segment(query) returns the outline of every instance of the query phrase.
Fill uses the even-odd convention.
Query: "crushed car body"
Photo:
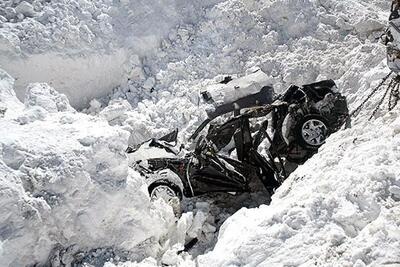
[[[287,176],[287,164],[301,164],[311,157],[325,141],[328,136],[338,130],[348,118],[348,110],[346,98],[339,93],[333,80],[327,80],[301,86],[292,85],[283,94],[275,94],[272,86],[268,84],[267,75],[260,70],[238,79],[227,78],[202,93],[203,100],[213,107],[207,111],[208,117],[190,137],[193,149],[183,149],[177,143],[178,129],[160,139],[152,139],[135,147],[128,147],[127,151],[132,166],[148,179],[149,192],[152,199],[162,198],[168,201],[178,198],[196,196],[212,192],[247,192],[258,189],[251,186],[254,181],[260,181],[271,195]]]

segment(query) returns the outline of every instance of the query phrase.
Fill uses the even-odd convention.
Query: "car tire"
[[[296,128],[296,132],[298,144],[304,148],[309,149],[317,149],[323,145],[330,134],[330,128],[328,123],[326,119],[322,116],[318,114],[311,114],[303,117],[303,119],[297,124]]]
[[[182,192],[179,186],[167,180],[159,180],[154,182],[148,186],[148,190],[151,201],[155,201],[159,199],[163,199],[166,203],[172,207],[175,214],[175,215],[179,217],[181,212],[181,208]]]

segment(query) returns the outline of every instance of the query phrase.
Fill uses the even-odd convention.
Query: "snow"
[[[206,116],[206,105],[200,101],[199,93],[209,86],[214,87],[227,75],[242,77],[260,68],[265,74],[264,80],[274,85],[275,92],[281,92],[291,84],[301,85],[324,79],[334,79],[340,91],[346,95],[351,108],[356,107],[388,71],[385,62],[385,48],[376,41],[386,24],[390,3],[386,0],[219,0],[197,1],[178,0],[158,1],[124,0],[76,1],[13,1],[0,1],[0,69],[0,99],[0,266],[23,266],[38,263],[89,263],[95,266],[157,266],[163,263],[180,266],[273,266],[289,265],[354,266],[399,264],[400,217],[399,144],[400,123],[398,108],[389,113],[381,109],[370,123],[366,121],[382,93],[368,101],[351,128],[334,134],[315,156],[293,173],[273,197],[269,206],[265,195],[216,195],[184,201],[184,213],[176,222],[172,210],[162,202],[150,203],[143,177],[128,167],[128,160],[124,152],[128,144],[134,145],[153,137],[159,137],[176,128],[180,129],[179,139],[183,143]],[[189,252],[178,253],[191,238],[199,238],[199,243]]]
[[[48,52],[40,54],[10,56],[6,53],[0,53],[0,58],[1,66],[16,79],[15,88],[16,93],[19,99],[23,100],[25,95],[25,88],[32,82],[45,82],[56,88],[61,92],[68,96],[71,104],[76,108],[81,108],[87,105],[93,98],[101,96],[108,93],[110,89],[119,85],[126,75],[126,71],[123,67],[128,53],[123,48],[109,53],[95,53],[83,52],[75,56],[66,56],[58,52]],[[7,47],[7,51],[12,50]]]
[[[2,70],[0,70],[0,109],[2,112],[2,117],[7,118],[8,118],[17,112],[22,110],[23,109],[23,105],[18,100],[13,89],[14,78],[12,78],[9,74]]]
[[[78,113],[70,106],[66,97],[45,84],[31,84],[27,89],[27,95],[24,105],[17,100],[12,89],[12,79],[2,71],[1,90],[1,105],[21,107],[19,111],[6,110],[5,117],[0,122],[0,202],[0,234],[2,242],[2,250],[0,261],[2,266],[24,266],[35,263],[45,263],[47,259],[59,254],[60,262],[71,264],[70,259],[65,254],[70,256],[78,252],[98,248],[112,247],[117,251],[128,251],[132,259],[142,260],[143,246],[147,247],[145,255],[156,256],[159,245],[158,241],[174,223],[172,211],[166,208],[163,212],[150,203],[143,178],[137,173],[128,168],[128,159],[124,153],[129,135],[126,131],[111,127],[104,119]]]
[[[138,74],[146,80],[145,67],[140,60],[145,57],[156,53],[162,39],[166,37],[172,29],[181,23],[191,23],[197,20],[203,14],[203,10],[215,4],[219,0],[195,1],[188,3],[184,0],[154,1],[113,1],[109,0],[91,1],[84,0],[74,1],[64,0],[50,1],[38,0],[20,1],[6,0],[0,2],[0,18],[2,22],[0,29],[0,57],[1,67],[16,79],[16,92],[21,100],[24,96],[24,90],[30,82],[47,82],[69,97],[72,105],[76,108],[82,108],[87,106],[91,99],[103,96],[110,92],[114,87],[126,83],[128,79],[136,78]]]
[[[155,136],[160,136],[175,128],[181,129],[181,137],[184,141],[206,117],[205,112],[206,106],[199,100],[199,93],[209,86],[217,86],[223,75],[244,76],[260,68],[267,75],[263,79],[274,85],[275,91],[280,93],[291,84],[303,85],[324,79],[334,79],[341,91],[346,93],[351,104],[361,100],[362,94],[356,94],[359,89],[361,93],[368,88],[385,73],[384,67],[385,47],[375,41],[386,24],[388,4],[384,1],[365,2],[361,1],[324,1],[249,1],[231,0],[222,2],[207,10],[205,15],[195,25],[189,24],[181,24],[174,34],[165,39],[155,55],[143,58],[147,75],[155,78],[156,82],[153,89],[142,88],[143,80],[131,80],[114,90],[109,99],[127,99],[135,109],[125,114],[130,118],[120,125],[128,125],[133,129],[141,129],[140,133],[132,129],[130,143],[134,145]],[[377,67],[370,75],[375,75],[371,79],[364,77],[364,72]],[[189,40],[180,35],[183,29],[185,34],[189,33]],[[366,24],[365,28],[355,27],[362,22]],[[347,25],[344,29],[343,22]]]
[[[399,119],[397,111],[386,115],[371,123],[360,123],[352,128],[338,133],[331,137],[318,154],[294,172],[273,197],[270,206],[263,205],[256,209],[242,209],[227,220],[220,230],[218,241],[213,251],[198,258],[200,266],[213,264],[213,266],[237,266],[304,265],[345,266],[364,265],[379,266],[400,261],[400,230],[397,218],[400,214],[400,205],[396,189],[400,183],[399,176]]]

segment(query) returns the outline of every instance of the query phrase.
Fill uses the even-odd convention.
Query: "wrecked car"
[[[183,196],[191,197],[213,192],[250,192],[257,189],[251,183],[259,180],[271,196],[275,189],[280,186],[288,174],[288,163],[302,164],[311,157],[325,141],[328,136],[338,130],[348,117],[348,109],[346,99],[338,91],[334,81],[327,80],[301,86],[291,85],[283,94],[275,94],[274,89],[268,85],[268,76],[260,70],[247,76],[236,79],[227,78],[201,93],[203,101],[214,107],[207,112],[208,117],[189,138],[193,149],[183,149],[177,145],[178,129],[160,139],[151,139],[135,147],[128,147],[127,152],[134,168],[147,178],[149,195],[154,199],[162,198],[168,202],[181,200]]]

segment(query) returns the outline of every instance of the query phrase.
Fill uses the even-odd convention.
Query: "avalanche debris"
[[[137,0],[65,1],[16,1],[0,1],[0,66],[16,79],[0,69],[0,265],[15,266],[38,264],[89,264],[108,267],[153,266],[164,264],[183,266],[295,265],[354,266],[399,264],[400,217],[399,146],[400,121],[398,109],[386,114],[378,112],[374,122],[366,122],[365,115],[370,113],[380,95],[373,97],[353,123],[354,127],[334,134],[314,157],[294,172],[274,196],[269,207],[264,195],[220,195],[188,200],[183,216],[177,222],[171,209],[162,202],[150,203],[143,178],[129,168],[124,150],[128,144],[137,144],[153,136],[161,136],[178,127],[181,131],[180,140],[184,141],[206,116],[205,105],[199,102],[199,94],[205,86],[219,82],[224,75],[241,76],[259,67],[268,75],[277,92],[292,84],[305,84],[328,78],[335,79],[341,92],[347,95],[351,108],[357,106],[387,72],[384,47],[375,41],[386,25],[389,9],[388,0],[269,0],[147,1]],[[184,245],[196,238],[198,243],[187,253]],[[78,112],[84,107],[89,115]]]
[[[124,152],[129,136],[128,132],[112,127],[103,119],[75,112],[64,95],[60,94],[46,84],[33,84],[28,87],[25,106],[17,100],[13,91],[12,78],[2,71],[0,83],[1,105],[6,108],[5,115],[0,121],[0,226],[1,248],[0,262],[2,266],[24,266],[37,263],[45,264],[48,259],[55,265],[55,254],[60,264],[70,264],[74,254],[100,248],[111,248],[125,253],[132,259],[140,260],[150,255],[156,257],[159,250],[159,240],[175,222],[172,212],[167,209],[163,214],[150,203],[142,177],[128,168],[128,161]]]

